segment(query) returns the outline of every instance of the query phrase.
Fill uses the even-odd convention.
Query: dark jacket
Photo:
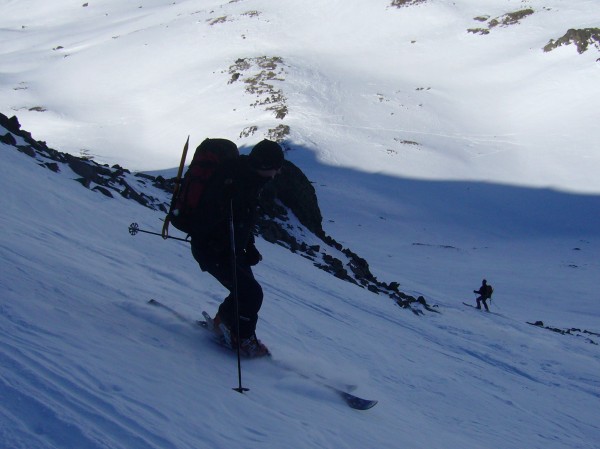
[[[489,284],[482,284],[482,286],[478,289],[480,290],[474,290],[474,293],[476,293],[480,295],[483,299],[487,299],[491,298],[491,294],[489,286]]]
[[[201,269],[206,261],[226,261],[231,255],[230,230],[229,220],[231,207],[233,215],[236,255],[243,256],[247,248],[254,248],[254,230],[258,217],[258,205],[260,194],[264,186],[270,180],[260,176],[250,167],[247,156],[243,155],[234,160],[225,162],[212,176],[206,187],[199,205],[193,215],[193,228],[191,234],[192,245],[199,258]]]

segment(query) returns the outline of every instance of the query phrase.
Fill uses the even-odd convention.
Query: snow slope
[[[230,389],[238,384],[235,359],[217,347],[202,332],[145,303],[153,296],[194,320],[203,309],[213,313],[225,292],[196,267],[185,244],[125,232],[131,221],[159,230],[161,215],[120,198],[112,200],[82,188],[65,166],[59,175],[38,167],[32,160],[0,143],[0,257],[0,446],[10,448],[184,448],[253,447],[570,448],[598,448],[599,355],[596,336],[560,335],[525,323],[542,319],[549,326],[600,331],[597,289],[600,217],[597,147],[600,91],[596,49],[579,55],[571,45],[546,54],[540,48],[569,29],[597,26],[600,10],[595,1],[432,1],[406,8],[389,8],[389,1],[266,1],[88,2],[24,0],[0,2],[0,106],[6,115],[17,114],[24,128],[60,151],[92,153],[98,161],[139,169],[166,169],[176,164],[187,133],[196,144],[207,135],[229,137],[250,146],[278,123],[290,125],[287,156],[315,182],[327,232],[367,260],[378,279],[400,281],[403,292],[423,294],[442,312],[419,318],[398,309],[391,301],[335,279],[279,247],[258,241],[265,260],[256,270],[266,294],[258,332],[279,359],[308,375],[339,385],[357,384],[356,394],[381,400],[370,412],[353,412],[317,383],[259,360],[243,362],[244,397]],[[266,55],[284,58],[285,81],[273,81],[285,94],[289,114],[282,120],[257,106],[242,82],[228,83],[235,60]],[[495,17],[528,5],[537,11],[517,25],[495,28],[486,37],[465,32],[480,14]],[[461,305],[485,275],[495,286],[494,314],[487,315]],[[257,134],[237,138],[244,127],[258,126]]]
[[[37,166],[31,158],[2,146],[1,169],[2,208],[0,246],[4,268],[0,279],[1,303],[0,439],[6,448],[108,448],[323,447],[504,448],[516,447],[596,448],[600,432],[597,421],[599,349],[584,336],[564,336],[525,324],[525,316],[499,298],[493,314],[483,314],[447,296],[439,299],[439,313],[420,318],[398,308],[389,300],[333,278],[280,247],[258,241],[266,260],[255,270],[267,294],[258,331],[278,359],[305,374],[339,386],[357,384],[356,395],[380,399],[380,403],[367,413],[350,410],[327,388],[262,360],[242,362],[243,384],[251,390],[243,396],[231,390],[238,385],[235,357],[214,345],[206,333],[145,302],[155,296],[193,320],[203,308],[213,313],[225,292],[194,265],[186,243],[163,242],[160,238],[141,235],[130,237],[125,228],[134,219],[144,227],[157,227],[159,214],[123,199],[110,199],[82,188],[65,165],[58,175]]]

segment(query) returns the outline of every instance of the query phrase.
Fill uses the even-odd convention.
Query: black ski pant
[[[484,298],[483,296],[479,296],[481,297],[476,298],[477,306],[477,308],[481,308],[481,302],[483,302],[484,306],[487,311],[489,311],[489,310],[488,306],[486,302],[487,298]]]
[[[255,278],[251,268],[245,261],[243,257],[239,257],[236,262],[237,286],[239,309],[239,330],[240,340],[254,335],[258,318],[258,313],[262,305],[263,297],[263,292],[262,288]],[[221,283],[230,293],[219,307],[218,313],[221,321],[235,333],[236,320],[235,313],[235,304],[232,268],[230,258],[220,258],[214,257],[192,246],[192,253],[202,270],[206,271]]]

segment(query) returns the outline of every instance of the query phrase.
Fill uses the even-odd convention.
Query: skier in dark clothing
[[[239,342],[241,351],[248,356],[255,357],[269,354],[268,348],[256,338],[255,330],[263,298],[263,291],[253,274],[252,267],[261,261],[262,257],[255,245],[254,230],[258,216],[258,201],[263,187],[280,172],[284,158],[282,148],[275,142],[263,140],[254,147],[248,156],[242,155],[233,160],[224,162],[214,173],[205,189],[193,219],[194,226],[191,235],[192,254],[202,270],[206,271],[216,278],[231,293],[223,301],[214,319],[215,329],[218,333],[221,322],[231,331],[232,338],[236,337],[235,329],[239,319]],[[235,316],[236,300],[233,293],[234,289],[230,219],[233,215],[233,227],[238,309],[238,317]]]
[[[478,309],[481,309],[481,301],[486,309],[485,310],[489,312],[489,309],[486,300],[491,298],[491,286],[487,285],[487,280],[483,279],[482,284],[479,290],[474,290],[473,292],[480,295],[476,300]]]

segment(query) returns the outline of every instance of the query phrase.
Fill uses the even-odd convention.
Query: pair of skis
[[[370,400],[359,397],[347,391],[357,387],[348,385],[347,390],[339,388],[328,383],[307,375],[279,361],[274,359],[269,356],[265,356],[271,363],[281,369],[294,373],[303,378],[311,381],[322,387],[334,392],[350,407],[357,410],[367,410],[375,406],[379,402],[376,400]],[[180,320],[196,327],[200,327],[211,332],[212,336],[216,336],[207,320],[211,318],[206,312],[202,312],[206,319],[195,321],[183,315],[171,307],[154,299],[150,299],[149,304],[156,306],[168,311],[174,316]],[[221,338],[214,338],[220,345],[232,349],[226,345]]]

